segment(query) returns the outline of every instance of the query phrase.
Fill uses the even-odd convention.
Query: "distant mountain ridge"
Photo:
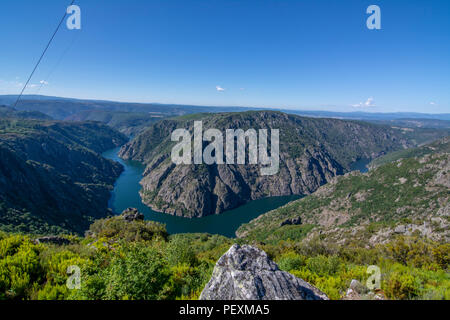
[[[358,111],[352,112],[319,111],[303,110],[292,110],[281,107],[267,108],[248,107],[238,106],[204,106],[171,104],[149,103],[130,103],[99,100],[92,100],[54,97],[35,95],[24,95],[17,107],[18,110],[35,111],[40,111],[56,119],[62,120],[79,112],[89,110],[100,110],[130,112],[156,112],[162,114],[174,116],[192,113],[211,112],[215,113],[224,112],[237,112],[253,110],[276,110],[291,114],[295,114],[310,117],[351,119],[356,120],[385,120],[408,119],[433,119],[450,121],[450,113],[438,114],[418,113],[410,112],[376,113]],[[14,95],[0,95],[0,104],[10,105],[14,103],[17,97]]]

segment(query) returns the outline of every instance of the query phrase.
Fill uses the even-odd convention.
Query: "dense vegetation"
[[[99,153],[123,144],[127,139],[124,135],[104,125],[97,123],[70,123],[55,121],[42,121],[13,118],[0,118],[0,230],[11,232],[53,233],[64,231],[83,233],[94,220],[106,216],[109,212],[107,206],[111,188],[122,170],[120,165],[101,157]]]
[[[30,236],[7,234],[0,234],[0,299],[197,299],[203,288],[210,279],[214,265],[221,255],[226,252],[234,241],[221,236],[202,234],[183,234],[169,237],[161,225],[137,221],[128,222],[115,218],[107,223],[105,219],[91,228],[92,234],[86,238],[68,237],[72,243],[64,246],[35,243]],[[367,265],[378,265],[382,272],[381,288],[388,299],[450,299],[450,278],[448,273],[450,245],[435,242],[416,237],[400,237],[387,244],[376,246],[370,249],[354,246],[346,247],[325,245],[316,238],[304,243],[293,240],[266,245],[260,243],[256,244],[268,253],[279,264],[280,268],[306,280],[325,292],[333,299],[341,299],[353,278],[365,283],[368,277]],[[66,283],[70,276],[67,272],[69,266],[78,266],[81,270],[81,289],[68,289]],[[247,240],[237,240],[242,243]]]

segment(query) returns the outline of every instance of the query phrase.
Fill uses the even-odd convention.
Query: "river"
[[[219,215],[214,215],[192,219],[173,216],[168,214],[164,214],[154,211],[142,203],[139,193],[141,186],[139,183],[145,168],[141,163],[133,161],[126,161],[118,157],[118,152],[121,148],[115,148],[102,154],[105,158],[120,162],[124,167],[124,171],[116,182],[109,204],[109,206],[114,212],[119,213],[129,207],[136,208],[145,215],[145,219],[160,222],[165,224],[168,232],[171,234],[182,233],[203,233],[218,234],[230,237],[235,237],[235,231],[244,223],[246,223],[264,213],[284,205],[289,202],[300,198],[300,196],[295,196],[273,197],[252,201],[235,209],[227,211]]]

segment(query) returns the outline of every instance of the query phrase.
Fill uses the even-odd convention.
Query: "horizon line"
[[[343,111],[334,111],[323,109],[296,109],[302,107],[296,107],[292,108],[286,107],[273,107],[232,105],[216,105],[196,104],[192,104],[160,102],[145,102],[127,101],[113,100],[94,98],[79,98],[47,95],[35,94],[23,94],[22,97],[29,97],[31,96],[48,98],[63,99],[85,101],[110,102],[115,103],[150,105],[173,105],[183,107],[223,108],[236,108],[259,109],[263,109],[281,111],[313,112],[321,112],[353,114],[357,113],[376,114],[413,114],[436,115],[450,115],[450,113],[419,112],[411,111],[393,111],[389,112],[365,110]],[[17,97],[20,94],[0,94],[0,97],[5,96]]]

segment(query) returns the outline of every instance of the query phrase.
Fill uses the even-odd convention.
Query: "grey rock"
[[[350,289],[354,291],[359,294],[364,294],[368,292],[369,291],[367,287],[362,284],[362,283],[355,279],[353,279],[350,284]]]
[[[407,229],[405,225],[401,225],[397,226],[394,230],[394,232],[398,234],[402,234],[406,233]]]
[[[211,278],[201,294],[200,300],[330,300],[327,296],[317,288],[287,272],[279,270],[277,264],[270,260],[265,252],[257,248],[248,245],[240,246],[235,244],[220,258],[215,267]]]
[[[136,221],[143,221],[144,219],[144,215],[139,212],[136,208],[127,208],[127,209],[123,211],[120,217],[129,222]]]
[[[287,225],[301,225],[302,223],[301,217],[297,217],[295,218],[287,219],[280,223],[280,227]]]
[[[71,243],[70,240],[67,239],[62,237],[56,236],[45,236],[47,237],[42,237],[35,239],[34,243],[39,244],[44,243],[48,244],[63,245],[68,245]]]

